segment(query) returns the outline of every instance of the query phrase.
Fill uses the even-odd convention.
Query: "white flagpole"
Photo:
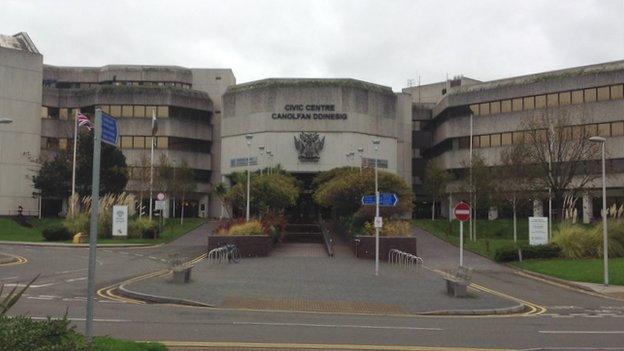
[[[75,188],[76,170],[76,166],[77,144],[77,130],[78,124],[77,119],[78,111],[76,108],[74,116],[74,128],[73,151],[72,175],[71,210],[72,216],[75,216]]]
[[[153,170],[154,148],[154,121],[156,117],[154,112],[156,111],[152,110],[152,135],[151,142],[150,165],[150,179],[149,194],[150,192],[149,201],[149,220],[152,221],[153,203]]]

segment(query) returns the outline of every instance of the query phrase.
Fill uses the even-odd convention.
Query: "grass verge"
[[[43,241],[42,231],[48,227],[62,224],[63,218],[29,219],[29,222],[34,226],[30,228],[21,226],[10,218],[0,218],[0,241],[42,242]],[[204,219],[198,218],[184,218],[184,225],[180,225],[180,219],[166,219],[163,231],[157,239],[128,239],[122,238],[102,239],[98,239],[98,243],[107,244],[157,244],[171,241],[198,227],[204,223]]]
[[[93,350],[96,351],[166,351],[167,349],[165,346],[159,343],[153,343],[137,342],[114,339],[107,337],[97,337],[93,339]]]
[[[534,260],[526,260],[522,262],[513,262],[512,265],[520,268],[551,276],[567,280],[603,284],[603,259],[597,259],[536,259]],[[624,258],[614,258],[609,260],[609,280],[611,284],[618,285],[624,285]]]

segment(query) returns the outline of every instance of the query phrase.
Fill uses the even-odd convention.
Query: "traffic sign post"
[[[396,194],[392,193],[379,193],[379,206],[386,207],[392,207],[396,206],[398,202],[398,198]],[[371,206],[376,205],[376,199],[374,194],[372,195],[366,195],[362,196],[361,201],[361,205],[369,205]]]
[[[455,206],[454,213],[455,217],[459,220],[460,224],[460,251],[459,266],[463,268],[463,222],[468,221],[470,217],[470,205],[464,202],[460,202]]]

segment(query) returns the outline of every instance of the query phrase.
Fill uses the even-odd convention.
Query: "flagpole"
[[[72,181],[71,204],[71,211],[72,217],[75,216],[75,190],[76,168],[77,143],[77,129],[78,123],[77,118],[78,114],[78,110],[76,108],[74,116],[74,130],[73,147],[73,151],[72,174]]]
[[[156,116],[155,115],[155,110],[152,110],[152,135],[151,142],[150,165],[150,179],[149,194],[150,192],[149,201],[150,201],[149,206],[149,220],[152,221],[153,203],[153,170],[154,148],[154,125]]]

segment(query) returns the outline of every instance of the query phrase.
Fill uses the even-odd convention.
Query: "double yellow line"
[[[29,262],[27,261],[29,260],[24,257],[12,254],[4,253],[2,254],[8,256],[15,258],[15,260],[10,262],[0,264],[0,266],[10,266],[22,264]]]

